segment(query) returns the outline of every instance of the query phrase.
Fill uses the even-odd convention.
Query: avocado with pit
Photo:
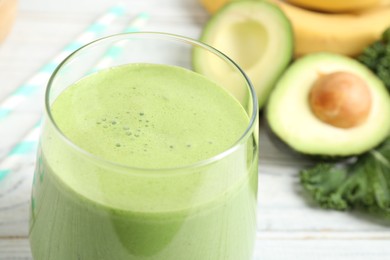
[[[266,109],[266,117],[269,128],[278,138],[294,150],[302,154],[331,158],[346,157],[362,154],[380,144],[390,133],[390,96],[383,83],[370,71],[363,65],[351,58],[331,53],[316,53],[302,57],[294,62],[279,80],[270,96]]]
[[[260,108],[263,106],[278,78],[283,72],[291,61],[293,53],[293,34],[291,25],[288,19],[279,7],[266,1],[246,0],[234,1],[227,4],[211,17],[205,26],[200,37],[200,41],[212,46],[228,56],[242,68],[252,83],[256,92],[258,99]],[[233,73],[212,55],[199,49],[195,49],[193,53],[193,64],[195,71],[215,79],[226,87],[233,90],[237,96],[240,96],[240,83],[237,78],[237,74]]]

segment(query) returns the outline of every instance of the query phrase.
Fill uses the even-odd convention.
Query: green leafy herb
[[[381,212],[390,217],[390,137],[382,145],[358,157],[356,161],[346,164],[336,164],[322,163],[317,165],[312,168],[301,171],[300,176],[303,187],[321,207],[330,209],[343,210],[359,208],[371,212]]]
[[[381,39],[366,47],[362,54],[358,58],[359,61],[364,64],[376,74],[384,83],[388,90],[390,90],[390,28],[388,28],[382,35]]]

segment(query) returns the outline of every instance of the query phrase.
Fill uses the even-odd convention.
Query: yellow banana
[[[236,1],[234,0],[199,0],[200,2],[210,14],[212,14],[219,10],[219,9],[227,3],[231,1]],[[390,0],[356,0],[351,2],[370,2],[373,4],[372,5],[366,5],[367,10],[370,6],[372,7],[371,8],[381,7],[390,5]],[[318,0],[318,1],[325,2],[332,2],[335,4],[344,4],[344,6],[348,4],[351,6],[350,1],[338,0]],[[292,3],[296,2],[297,5],[298,3],[299,2],[307,2],[315,6],[316,2],[316,1],[310,0],[287,0]],[[359,11],[359,8],[354,7],[356,8],[354,8],[349,9],[352,10]]]
[[[314,0],[316,1],[310,0],[286,0],[295,5],[306,8],[320,11],[337,13],[342,12],[346,12],[366,9],[375,6],[379,4],[381,0]]]
[[[321,51],[327,51],[350,56],[355,56],[361,53],[366,46],[378,39],[383,31],[390,26],[390,6],[383,6],[374,9],[372,8],[364,12],[340,14],[327,14],[303,9],[289,4],[279,0],[269,0],[279,6],[285,13],[290,20],[292,24],[295,36],[295,56],[301,56],[309,53]]]
[[[219,10],[222,7],[229,2],[235,0],[200,0],[200,2],[209,13],[212,14]]]
[[[215,13],[215,12],[228,2],[230,1],[228,0],[200,0],[201,3],[207,11],[211,14]]]
[[[386,6],[390,5],[390,0],[381,0],[380,3],[380,5],[385,6]]]

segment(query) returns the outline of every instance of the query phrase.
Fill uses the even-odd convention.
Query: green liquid
[[[40,153],[34,180],[30,234],[31,247],[35,259],[79,259],[83,260],[107,259],[228,260],[245,260],[251,258],[254,238],[257,179],[257,153],[251,138],[226,157],[211,164],[182,168],[219,154],[234,145],[244,132],[249,120],[241,105],[224,90],[202,76],[180,68],[158,65],[138,64],[118,67],[100,72],[83,79],[61,93],[52,106],[52,115],[59,128],[72,142],[97,157],[121,165],[116,167],[101,160],[94,160],[69,146],[49,125],[45,126]]]

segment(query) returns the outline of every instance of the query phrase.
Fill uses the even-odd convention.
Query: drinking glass
[[[48,84],[45,100],[45,111],[38,152],[32,192],[29,235],[33,258],[39,260],[95,260],[99,259],[196,260],[248,260],[252,258],[255,238],[258,161],[258,113],[257,98],[250,82],[238,65],[216,49],[189,38],[165,33],[140,32],[114,35],[100,39],[80,48],[64,60],[54,72]],[[133,167],[102,158],[81,148],[62,132],[52,114],[52,104],[62,92],[78,81],[99,71],[129,64],[146,64],[144,63],[176,66],[199,73],[225,89],[242,107],[248,119],[241,136],[225,150],[208,158],[187,165],[167,168]],[[212,62],[217,71],[202,71],[202,62]],[[97,101],[95,107],[86,108],[92,111],[101,105]]]

